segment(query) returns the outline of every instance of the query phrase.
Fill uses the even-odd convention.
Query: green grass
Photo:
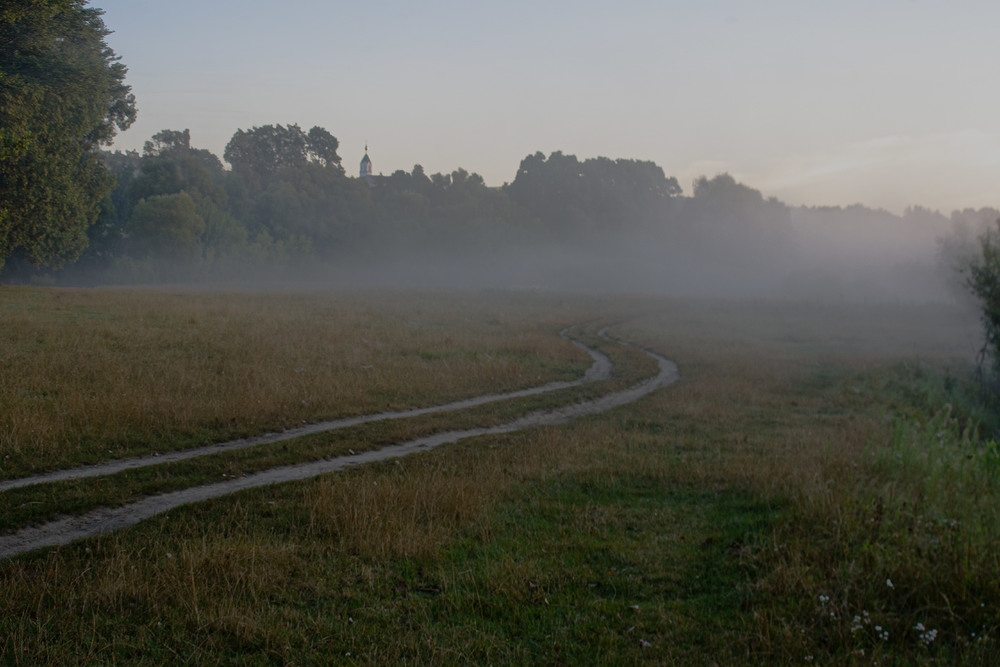
[[[500,508],[489,527],[489,542],[469,540],[446,552],[443,580],[459,579],[458,591],[444,593],[441,601],[408,596],[430,622],[462,628],[472,619],[480,637],[470,656],[475,663],[560,662],[571,664],[612,664],[645,660],[695,661],[738,616],[748,597],[739,586],[742,574],[739,558],[742,540],[768,526],[776,515],[774,508],[757,500],[729,493],[666,488],[658,480],[626,475],[613,478],[575,476],[520,488],[512,501]],[[732,646],[728,656],[740,657],[739,646]]]
[[[550,297],[579,322],[620,322],[611,332],[677,360],[683,379],[635,403],[561,426],[476,438],[405,459],[246,492],[174,510],[116,533],[0,562],[0,651],[4,663],[486,664],[992,664],[1000,630],[999,461],[987,411],[964,388],[963,349],[970,328],[949,309],[817,307],[626,298]],[[353,437],[375,443],[408,433],[507,418],[540,402],[571,400],[650,374],[649,362],[623,348],[616,381],[566,393],[309,438],[189,465],[182,481],[314,454],[313,447],[343,448]],[[552,320],[538,300],[520,317],[505,315],[510,335]],[[120,493],[129,485],[118,477],[92,496]],[[426,327],[431,339],[452,325]],[[404,306],[380,304],[387,317]]]
[[[400,443],[447,430],[463,430],[504,424],[526,413],[591,399],[627,387],[657,372],[656,361],[637,350],[596,338],[590,344],[604,351],[615,364],[616,372],[612,379],[523,398],[511,399],[463,410],[373,423],[298,438],[290,440],[123,471],[113,475],[55,482],[16,488],[0,494],[0,534],[63,516],[78,515],[102,507],[117,507],[147,496],[235,478],[276,467],[357,453]]]
[[[17,564],[22,586],[32,587],[38,576],[53,584],[68,579],[77,582],[79,589],[36,599],[46,623],[9,635],[13,646],[27,644],[31,656],[65,659],[89,636],[99,638],[94,653],[104,659],[158,661],[174,658],[173,650],[195,662],[225,660],[325,662],[334,655],[360,662],[537,662],[619,664],[644,660],[697,661],[704,650],[738,659],[744,651],[735,643],[720,653],[716,638],[737,621],[749,598],[741,588],[743,540],[772,524],[776,508],[740,494],[663,486],[659,479],[573,475],[519,485],[509,500],[491,509],[479,522],[457,526],[457,534],[437,553],[381,554],[337,548],[337,536],[314,524],[312,539],[302,540],[314,519],[288,506],[294,496],[312,491],[266,490],[242,494],[238,501],[184,509],[145,523],[127,535],[106,537]],[[407,474],[408,464],[387,467],[389,477]],[[17,619],[6,618],[7,633]],[[124,551],[135,556],[122,562]]]
[[[1000,459],[995,440],[980,441],[946,410],[924,419],[898,415],[887,419],[885,440],[871,441],[847,475],[827,479],[827,493],[803,495],[800,505],[775,529],[773,550],[756,556],[769,564],[761,588],[770,621],[799,652],[845,661],[884,660],[896,654],[938,664],[990,664],[997,645],[1000,591],[1000,557],[995,544],[1000,531]],[[796,625],[811,629],[793,640]]]

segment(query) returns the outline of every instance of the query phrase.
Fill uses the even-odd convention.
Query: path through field
[[[308,478],[361,464],[392,459],[472,437],[506,433],[537,426],[562,424],[580,416],[599,413],[632,402],[661,387],[671,384],[680,377],[675,363],[646,350],[659,364],[658,374],[624,390],[607,394],[595,399],[550,410],[532,412],[508,423],[492,427],[442,432],[418,439],[357,454],[279,467],[243,477],[149,497],[117,508],[103,508],[78,516],[70,517],[0,536],[0,558],[7,558],[42,547],[59,545],[119,529],[182,505],[218,497],[245,489]],[[63,480],[112,474],[125,470],[191,458],[219,452],[276,442],[375,421],[411,417],[472,407],[500,400],[534,395],[610,378],[614,366],[604,354],[570,338],[572,342],[587,351],[594,362],[581,379],[569,382],[557,382],[511,393],[485,395],[439,406],[361,416],[314,424],[278,433],[159,455],[114,461],[41,475],[0,482],[0,492],[17,487]]]

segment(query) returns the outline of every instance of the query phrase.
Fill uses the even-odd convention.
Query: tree
[[[190,130],[186,129],[182,131],[164,129],[157,133],[149,140],[144,143],[143,154],[146,157],[155,157],[169,152],[186,151],[190,150]]]
[[[165,129],[155,134],[144,146],[144,155],[139,161],[138,167],[125,182],[119,175],[120,184],[127,186],[119,202],[118,219],[126,222],[131,237],[127,246],[134,259],[151,254],[177,255],[167,247],[162,254],[155,250],[164,232],[148,220],[150,212],[161,210],[151,207],[150,202],[174,202],[170,214],[174,221],[193,219],[185,213],[178,213],[176,201],[191,200],[197,215],[205,224],[200,239],[203,260],[206,265],[231,255],[247,243],[247,231],[229,211],[226,183],[227,174],[217,156],[206,150],[191,147],[189,130],[180,131]],[[180,200],[161,199],[167,195],[184,195]],[[185,251],[187,259],[191,259],[198,253]],[[197,245],[188,241],[182,245],[191,248]],[[105,155],[105,160],[113,165],[121,160],[109,160]],[[186,224],[191,229],[195,224]]]
[[[129,220],[130,241],[139,256],[176,260],[196,261],[200,259],[202,250],[202,237],[206,230],[205,220],[198,214],[194,201],[185,191],[176,194],[158,195],[140,201],[135,207]]]
[[[0,268],[11,254],[18,251],[33,265],[58,267],[77,258],[87,244],[87,229],[97,216],[100,202],[113,186],[113,180],[93,149],[110,143],[117,131],[129,128],[136,115],[135,100],[124,80],[127,69],[103,40],[109,33],[103,22],[101,10],[87,7],[86,0],[6,0],[0,9],[0,122],[4,158],[0,164]]]
[[[325,167],[315,163],[306,163],[294,168],[287,168],[273,176],[266,187],[254,200],[249,228],[254,233],[265,229],[273,239],[286,242],[299,237],[312,239],[312,248],[322,257],[351,245],[366,230],[364,219],[370,216],[371,196],[368,186],[358,179],[347,178],[340,169]]]
[[[138,171],[128,184],[125,200],[126,208],[122,214],[126,218],[132,207],[141,199],[163,194],[175,194],[183,190],[188,192],[199,204],[205,201],[216,207],[225,208],[227,197],[225,182],[226,175],[220,160],[208,150],[191,148],[189,131],[162,130],[145,143],[143,157]]]
[[[272,177],[281,170],[312,163],[342,170],[336,150],[339,146],[339,141],[323,128],[313,127],[307,135],[296,123],[285,127],[279,124],[252,128],[248,130],[237,130],[225,148],[223,157],[232,167],[233,173],[243,178],[253,190],[262,190]]]
[[[515,179],[505,190],[512,200],[532,213],[547,227],[558,235],[631,230],[644,228],[660,220],[673,203],[673,199],[681,194],[681,189],[675,178],[667,178],[661,168],[652,162],[598,157],[581,162],[574,156],[555,151],[547,159],[540,151],[522,160]]]
[[[25,152],[28,142],[28,137],[23,137],[16,139],[9,133],[0,127],[0,162],[12,159],[21,155]],[[2,225],[9,216],[10,212],[7,208],[0,208],[0,225]],[[2,71],[0,71],[0,77],[2,77]],[[0,263],[1,268],[3,263]]]
[[[1000,218],[995,227],[987,230],[979,237],[979,253],[971,259],[964,272],[966,286],[979,301],[981,310],[980,317],[984,330],[985,338],[984,344],[979,354],[979,360],[982,366],[988,359],[991,363],[994,379],[1000,378]]]
[[[131,208],[126,199],[130,183],[140,174],[142,159],[137,151],[101,151],[100,156],[105,166],[114,178],[116,183],[115,188],[100,203],[100,212],[95,223],[87,229],[88,240],[87,247],[75,263],[78,267],[82,262],[88,270],[108,264],[115,258],[120,255],[126,238],[127,213]]]
[[[710,179],[704,176],[695,179],[692,198],[684,202],[671,230],[673,240],[706,265],[720,267],[719,275],[724,275],[740,290],[756,283],[772,285],[784,274],[778,267],[787,266],[796,255],[796,241],[789,207],[773,197],[765,198],[761,192],[738,182],[727,172]]]
[[[307,137],[307,153],[310,160],[318,163],[323,166],[337,166],[341,164],[341,159],[337,152],[339,145],[339,141],[325,129],[317,126],[315,126],[309,130]]]

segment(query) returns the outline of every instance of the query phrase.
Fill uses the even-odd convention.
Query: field
[[[8,534],[56,519],[292,464],[371,450],[443,431],[496,426],[533,411],[581,403],[634,385],[658,372],[646,349],[677,362],[681,379],[632,403],[561,424],[474,437],[407,457],[223,496],[170,510],[117,532],[0,559],[0,654],[5,664],[161,663],[340,664],[913,664],[991,664],[1000,630],[1000,468],[995,419],[979,406],[968,384],[979,336],[974,314],[955,307],[741,302],[545,293],[255,292],[37,289],[0,287],[0,481],[89,464],[176,451],[356,415],[394,412],[580,378],[591,364],[589,355],[559,334],[564,330],[614,361],[614,377],[541,394],[356,426],[94,477],[26,486],[0,492],[0,530]]]

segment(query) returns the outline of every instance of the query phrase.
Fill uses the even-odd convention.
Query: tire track
[[[149,497],[118,508],[102,508],[83,515],[58,520],[0,537],[0,558],[7,558],[42,547],[54,546],[120,529],[179,506],[222,496],[246,489],[308,478],[358,465],[397,458],[468,438],[506,433],[533,427],[562,424],[581,416],[600,413],[634,401],[677,380],[679,376],[676,364],[648,350],[642,350],[658,361],[659,373],[626,389],[591,400],[554,409],[533,412],[499,426],[444,432],[353,455],[274,468],[244,477]],[[611,362],[606,356],[574,340],[596,360],[582,380],[566,383],[553,383],[532,389],[500,395],[490,395],[437,407],[403,412],[394,412],[325,423],[338,424],[349,421],[350,425],[381,419],[394,419],[437,411],[452,410],[517,396],[526,396],[606,378],[611,375]],[[277,439],[263,441],[252,439],[255,445],[304,435],[301,430],[321,426],[317,424],[270,436]],[[208,447],[178,453],[201,452],[184,458],[210,453]],[[132,460],[154,459],[149,465],[167,460],[164,456]],[[603,329],[599,334],[606,337]]]
[[[500,394],[488,394],[436,406],[397,411],[390,411],[321,422],[277,432],[182,450],[80,466],[31,476],[0,481],[0,492],[21,487],[46,483],[108,475],[128,470],[198,457],[211,454],[284,441],[318,433],[341,429],[376,421],[400,419],[469,408],[507,399],[526,397],[568,388],[611,378],[613,365],[607,356],[570,337],[565,329],[559,334],[587,353],[592,359],[592,364],[579,380],[554,382],[536,387]]]

